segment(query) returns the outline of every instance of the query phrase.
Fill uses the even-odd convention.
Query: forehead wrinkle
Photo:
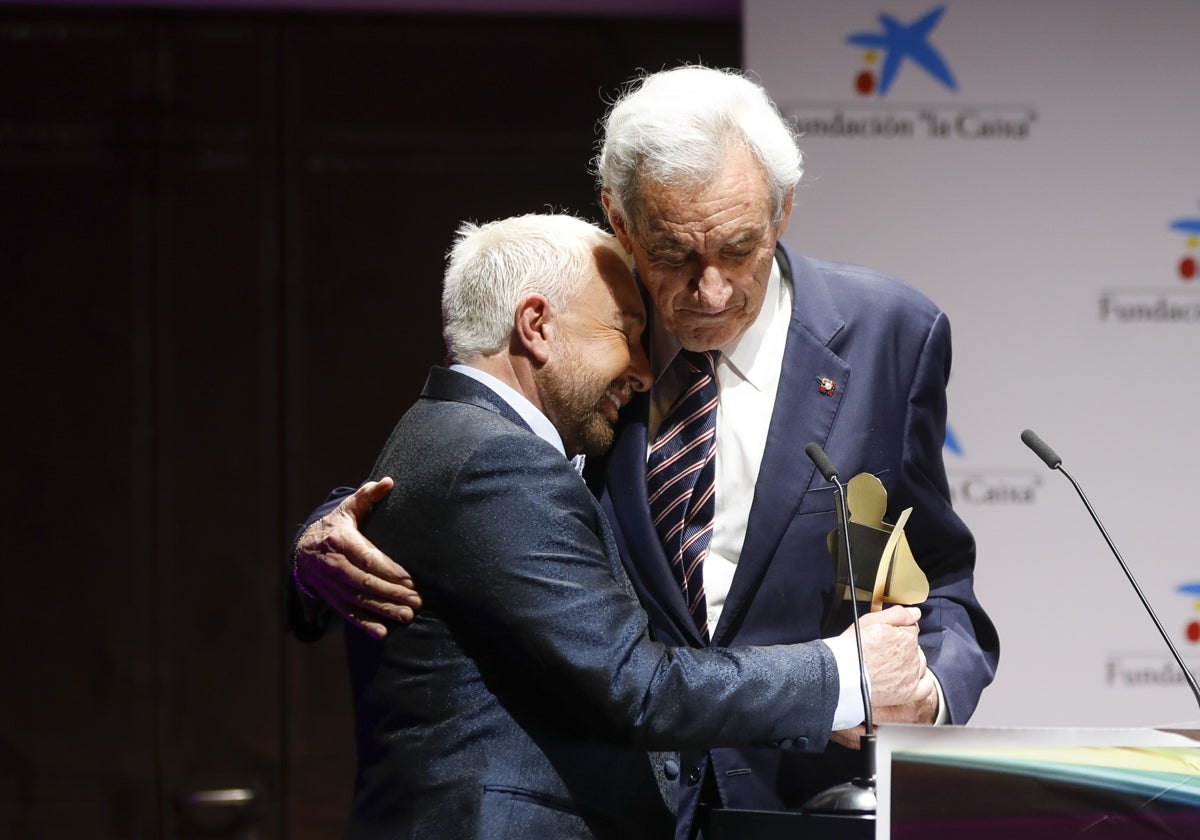
[[[727,222],[719,222],[703,230],[693,230],[683,223],[663,223],[654,226],[659,229],[648,231],[644,245],[647,251],[658,252],[684,252],[717,248],[736,247],[764,240],[769,235],[770,225],[768,221],[748,223],[744,226],[737,224],[740,219],[733,219]],[[727,234],[719,228],[733,224],[736,228]],[[702,247],[695,248],[697,241]]]
[[[704,196],[703,201],[695,201],[696,195],[685,196],[680,200],[661,201],[653,200],[647,202],[648,211],[644,226],[644,243],[647,247],[670,250],[690,249],[697,240],[706,245],[714,239],[718,245],[731,244],[763,236],[770,226],[770,215],[768,206],[757,207],[754,201],[735,199],[730,203],[728,194]],[[717,205],[712,211],[708,210],[711,205]]]

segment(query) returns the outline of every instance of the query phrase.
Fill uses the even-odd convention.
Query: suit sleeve
[[[605,737],[645,749],[675,749],[750,743],[822,748],[827,741],[838,694],[836,664],[824,643],[733,649],[668,648],[649,639],[646,617],[625,578],[600,510],[582,480],[556,452],[524,432],[495,439],[466,456],[445,490],[422,502],[395,490],[370,519],[366,534],[389,553],[400,550],[420,564],[426,611],[440,611],[448,622],[467,630],[491,665],[499,663],[511,678],[536,681]],[[417,531],[424,533],[425,545],[393,541]],[[384,460],[379,474],[396,467]],[[437,560],[420,562],[413,551]]]
[[[354,492],[354,487],[338,487],[331,491],[324,502],[310,514],[306,520],[300,524],[292,540],[285,563],[285,608],[286,628],[299,640],[305,642],[313,642],[322,638],[327,631],[332,611],[323,605],[317,616],[311,619],[307,617],[301,603],[301,594],[297,591],[292,574],[293,554],[302,534],[314,522],[334,509],[342,499]]]
[[[992,681],[1000,654],[996,630],[976,598],[973,588],[975,544],[972,534],[953,509],[942,454],[946,433],[946,390],[951,364],[950,328],[946,316],[938,312],[922,349],[909,393],[903,436],[902,477],[907,497],[900,507],[914,506],[915,512],[905,531],[930,582],[930,596],[922,607],[921,641],[929,666],[942,685],[951,723],[964,724],[974,711],[983,689]]]

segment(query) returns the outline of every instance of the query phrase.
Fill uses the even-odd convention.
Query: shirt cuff
[[[829,648],[833,654],[838,668],[839,686],[839,699],[835,711],[832,728],[833,731],[848,729],[865,722],[865,715],[856,642],[853,636],[838,636],[822,640]]]
[[[946,725],[950,723],[950,719],[944,695],[940,681],[930,669],[929,673],[932,678],[936,688],[938,697],[938,713],[933,725]]]

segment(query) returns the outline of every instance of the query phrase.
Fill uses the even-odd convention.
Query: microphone
[[[857,592],[855,583],[848,526],[849,514],[846,506],[844,485],[840,482],[837,470],[822,448],[816,442],[809,442],[804,451],[826,480],[831,482],[838,488],[842,523],[843,547],[846,553],[849,584],[852,595],[852,602],[856,604],[853,593]],[[869,684],[864,662],[860,627],[857,607],[852,612],[860,669],[860,680],[865,710],[864,726],[867,736],[874,736]]]
[[[1021,434],[1021,440],[1052,470],[1061,469],[1062,459],[1032,430],[1026,429]],[[1063,469],[1062,473],[1070,479],[1069,474]],[[1089,512],[1092,506],[1088,505]]]
[[[1199,705],[1200,703],[1200,687],[1164,628],[1138,583],[1126,564],[1076,479],[1062,466],[1062,459],[1036,434],[1031,430],[1026,429],[1021,434],[1021,439],[1050,469],[1059,471],[1070,481],[1107,544],[1149,615],[1181,670]]]
[[[864,759],[866,774],[816,794],[804,804],[805,812],[850,815],[873,818],[876,810],[876,782],[875,732],[873,724],[869,683],[865,664],[857,605],[856,588],[849,533],[849,516],[844,485],[839,480],[837,470],[819,444],[810,441],[805,447],[805,453],[825,478],[837,487],[842,524],[843,548],[846,553],[848,580],[851,593],[852,615],[859,664],[861,693],[864,704],[864,735],[860,736],[860,746]]]

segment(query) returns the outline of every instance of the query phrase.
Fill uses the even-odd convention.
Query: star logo
[[[1188,583],[1180,585],[1176,591],[1195,600],[1194,605],[1198,615],[1200,615],[1200,582],[1195,583]],[[1188,641],[1193,644],[1200,644],[1200,621],[1194,616],[1185,629],[1185,636]]]
[[[945,435],[944,448],[956,456],[963,457],[965,453],[963,448],[952,429],[948,424]]]
[[[1200,247],[1200,217],[1177,219],[1171,223],[1170,229],[1187,234],[1187,245],[1188,251],[1179,261],[1177,268],[1180,279],[1187,283],[1195,280],[1197,273],[1197,252]]]
[[[916,65],[952,92],[957,90],[957,84],[949,66],[940,53],[928,40],[945,12],[945,6],[937,6],[907,26],[888,13],[880,13],[878,17],[882,31],[853,33],[846,38],[849,44],[866,48],[866,63],[870,66],[856,76],[855,86],[860,96],[870,96],[877,88],[880,98],[887,94],[906,60]],[[882,66],[877,75],[870,67],[878,62],[878,51],[885,52]]]

